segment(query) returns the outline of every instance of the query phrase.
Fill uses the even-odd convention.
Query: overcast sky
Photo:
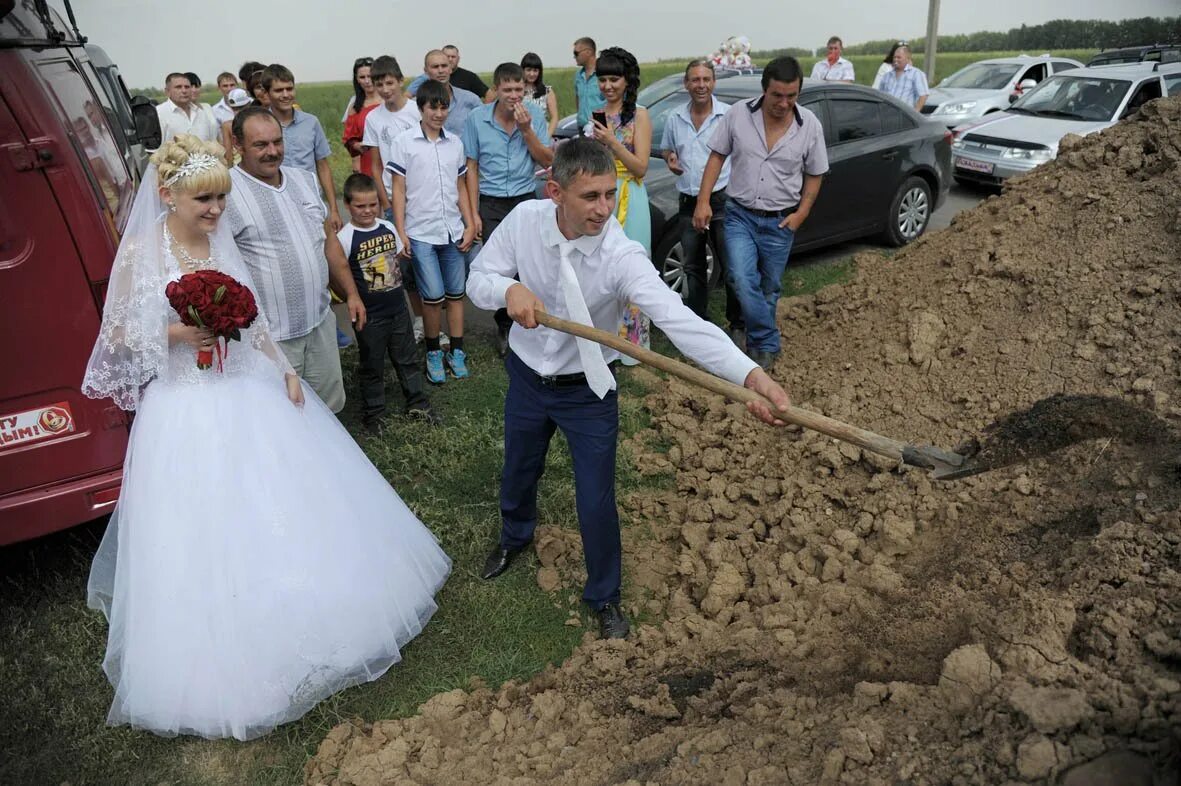
[[[928,0],[859,0],[838,4],[826,2],[659,0],[620,2],[616,0],[453,0],[449,3],[395,0],[206,0],[191,4],[161,0],[72,0],[80,29],[117,61],[129,87],[160,85],[169,71],[194,71],[208,83],[222,70],[236,71],[246,59],[287,64],[299,81],[349,80],[355,57],[393,54],[408,75],[419,71],[425,50],[451,42],[460,46],[464,67],[488,72],[503,60],[518,61],[526,51],[536,51],[547,65],[572,66],[571,45],[575,38],[589,34],[601,48],[617,44],[631,50],[641,62],[667,57],[709,54],[728,35],[747,35],[755,49],[786,47],[822,47],[830,35],[839,35],[848,43],[896,37],[918,37],[925,33]],[[998,30],[1060,18],[1105,19],[1177,15],[1179,0],[988,0],[943,0],[939,30],[942,35]],[[60,9],[63,0],[50,0]]]

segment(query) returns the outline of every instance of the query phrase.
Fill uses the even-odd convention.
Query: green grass
[[[405,659],[380,680],[342,692],[321,703],[304,718],[254,742],[163,739],[148,733],[104,726],[112,692],[101,671],[107,625],[100,614],[85,608],[85,586],[90,562],[103,531],[103,521],[0,550],[0,672],[6,697],[0,708],[0,749],[4,762],[4,784],[167,784],[281,786],[301,781],[303,764],[332,726],[353,717],[370,720],[408,715],[435,693],[469,685],[475,675],[496,686],[508,679],[524,679],[565,658],[593,622],[581,608],[579,587],[548,595],[536,586],[534,557],[494,582],[482,582],[476,573],[499,528],[497,494],[503,449],[502,408],[507,379],[487,342],[474,339],[468,346],[474,376],[433,391],[432,399],[447,421],[440,429],[392,416],[378,437],[357,436],[369,457],[437,536],[454,562],[453,573],[438,597],[439,611],[426,630],[405,649]],[[553,442],[539,500],[542,523],[576,527],[571,460],[560,433]],[[624,439],[649,424],[639,383],[625,372],[621,384],[621,435]],[[618,466],[617,483],[620,496],[669,479],[640,477],[625,448]],[[347,389],[355,390],[356,349],[344,351]],[[341,418],[358,435],[358,406],[354,395]],[[581,615],[581,626],[565,625],[572,611]],[[399,395],[391,373],[388,384],[395,401]]]

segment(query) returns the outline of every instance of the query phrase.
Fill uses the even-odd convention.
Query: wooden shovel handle
[[[555,317],[543,311],[535,310],[534,315],[538,323],[549,328],[610,347],[637,360],[739,403],[762,402],[781,420],[813,430],[900,462],[907,444],[810,411],[790,406],[786,412],[781,412],[767,399],[757,392],[725,380],[682,362],[636,345],[612,333],[593,327]]]

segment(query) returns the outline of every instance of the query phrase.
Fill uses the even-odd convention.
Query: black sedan
[[[952,181],[950,132],[889,95],[855,84],[821,82],[805,79],[798,103],[815,113],[825,130],[830,169],[823,182],[818,200],[792,246],[796,253],[880,233],[891,246],[901,246],[918,238],[925,230],[934,211],[945,198]],[[684,295],[676,179],[661,159],[660,141],[669,113],[689,102],[683,86],[648,105],[653,127],[653,160],[644,179],[651,207],[653,261],[670,287]],[[715,97],[731,105],[762,94],[759,76],[736,76],[717,81]],[[710,281],[715,284],[719,274],[711,260]]]

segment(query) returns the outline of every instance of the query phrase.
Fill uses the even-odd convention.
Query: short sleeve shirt
[[[328,140],[318,118],[301,110],[296,109],[291,123],[283,127],[284,147],[284,165],[294,167],[315,173],[317,161],[329,158],[331,151]]]
[[[280,341],[305,336],[323,321],[329,310],[328,267],[324,251],[326,210],[315,177],[306,171],[286,166],[281,166],[282,183],[276,187],[252,177],[239,166],[229,170],[233,186],[227,198],[225,217],[258,291],[260,305],[275,339]]]
[[[494,116],[498,101],[475,109],[468,117],[462,137],[467,158],[477,162],[479,171],[479,193],[495,197],[513,197],[534,193],[536,187],[535,174],[537,167],[518,127],[513,123],[509,134]],[[548,145],[550,140],[544,115],[536,106],[525,104],[532,118],[532,129],[543,145]]]
[[[883,75],[880,86],[880,90],[899,99],[913,107],[921,97],[929,94],[928,84],[924,73],[909,63],[900,75],[893,69]]]
[[[447,119],[444,124],[444,128],[458,139],[461,138],[467,118],[474,110],[484,105],[482,98],[471,92],[452,84],[451,91],[452,95]]]
[[[710,154],[709,142],[715,129],[730,109],[729,105],[713,97],[712,102],[712,111],[699,128],[695,127],[692,121],[690,104],[669,112],[660,144],[660,149],[675,152],[684,173],[677,178],[677,188],[680,193],[695,196],[699,193],[705,167]],[[724,163],[714,187],[715,191],[726,188],[730,179],[731,165],[728,158]]]
[[[366,147],[377,148],[381,157],[383,182],[388,192],[391,187],[390,174],[383,166],[390,160],[394,140],[404,132],[417,126],[421,119],[421,113],[414,101],[407,101],[401,110],[391,111],[383,104],[377,106],[366,116],[362,145]]]
[[[799,204],[804,175],[823,175],[829,169],[823,129],[818,119],[809,109],[797,105],[788,129],[769,152],[767,148],[762,103],[764,98],[760,97],[735,104],[727,113],[710,140],[710,149],[729,158],[732,169],[726,193],[743,207],[759,210],[782,210]]]
[[[853,64],[841,56],[835,63],[830,64],[825,57],[814,65],[811,75],[812,79],[824,81],[855,81]]]
[[[575,92],[578,98],[578,125],[580,129],[591,121],[591,113],[602,108],[605,104],[605,99],[599,88],[597,72],[593,72],[588,76],[582,67],[575,70],[573,77]]]
[[[393,175],[404,177],[406,181],[405,230],[412,240],[439,245],[460,241],[464,228],[458,204],[458,178],[466,174],[466,157],[461,139],[444,129],[436,141],[429,140],[419,124],[396,138],[386,169]]]
[[[337,236],[348,259],[353,278],[370,318],[390,317],[405,311],[401,266],[397,256],[402,247],[393,225],[379,218],[373,227],[360,228],[350,222],[339,231]]]

